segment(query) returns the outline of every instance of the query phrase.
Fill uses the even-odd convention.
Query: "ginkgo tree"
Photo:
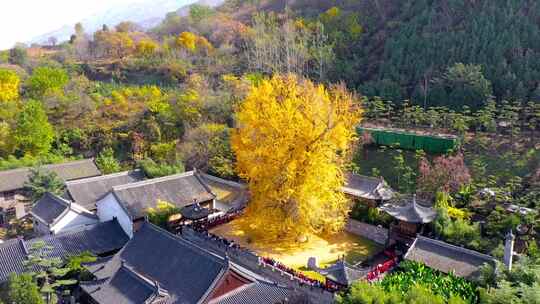
[[[342,169],[351,144],[355,136],[354,127],[360,121],[361,111],[356,105],[354,96],[341,85],[328,88],[297,77],[293,75],[278,75],[254,85],[236,113],[237,126],[232,137],[232,145],[237,159],[236,168],[238,175],[248,181],[251,199],[246,211],[247,221],[255,237],[276,238],[305,236],[314,233],[339,231],[343,226],[349,209],[348,201],[340,190],[345,181]]]
[[[4,69],[0,69],[0,102],[12,101],[18,99],[19,95],[19,91],[20,79],[18,75],[14,72],[10,70]]]

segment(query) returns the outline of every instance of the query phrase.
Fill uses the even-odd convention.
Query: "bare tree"
[[[324,70],[329,61],[333,58],[332,46],[329,43],[322,24],[318,24],[315,28],[309,27],[303,23],[287,18],[281,23],[275,14],[259,14],[254,17],[252,31],[248,39],[246,46],[249,65],[253,71],[260,72],[267,74],[282,73],[294,73],[300,75],[318,75],[320,79],[324,79]]]
[[[57,42],[57,38],[53,36],[52,36],[48,38],[48,41],[49,45],[53,47],[56,46]]]

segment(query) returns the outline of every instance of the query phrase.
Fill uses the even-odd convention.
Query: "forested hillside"
[[[390,229],[390,220],[373,207],[369,210],[348,202],[341,191],[347,173],[371,175],[406,197],[431,201],[438,214],[424,232],[437,239],[499,258],[504,257],[504,241],[509,230],[516,231],[521,255],[531,259],[522,259],[513,271],[504,271],[500,277],[486,269],[481,290],[461,280],[454,280],[462,299],[457,301],[449,293],[435,302],[422,295],[437,293],[446,274],[422,271],[429,280],[419,291],[411,284],[397,290],[393,278],[372,292],[375,304],[379,293],[398,298],[419,297],[418,303],[538,303],[540,252],[538,248],[540,191],[540,1],[536,0],[227,0],[216,8],[199,4],[166,15],[160,24],[148,30],[129,20],[95,30],[76,24],[68,41],[59,42],[52,36],[45,45],[19,45],[0,53],[0,171],[92,157],[103,174],[141,168],[149,179],[195,169],[226,179],[250,182],[252,218],[261,225],[260,233],[279,237],[287,231],[307,232],[338,231],[351,218]],[[379,144],[368,132],[354,132],[358,126],[368,129],[385,128],[389,133],[442,138],[452,142],[452,148],[432,154],[389,144]],[[53,174],[43,181],[61,183]],[[414,281],[409,275],[397,274],[405,280]],[[283,220],[276,226],[269,226],[277,218]],[[222,3],[210,0],[199,3]]]
[[[462,134],[473,130],[509,134],[521,131],[534,133],[538,129],[540,88],[540,3],[531,0],[435,1],[338,1],[230,0],[215,8],[195,4],[187,12],[172,12],[155,28],[145,31],[132,22],[125,21],[112,28],[105,26],[90,35],[81,24],[75,26],[70,41],[26,48],[20,45],[8,51],[0,52],[0,97],[5,105],[0,113],[0,158],[43,156],[51,153],[62,156],[95,155],[104,148],[113,147],[119,159],[130,163],[146,158],[175,163],[180,159],[189,167],[200,167],[225,176],[233,176],[233,158],[228,141],[229,129],[234,126],[233,110],[253,85],[263,77],[279,73],[295,73],[326,84],[342,82],[360,96],[368,119],[403,127],[428,127]],[[56,133],[33,137],[34,128],[50,123]],[[11,167],[25,164],[19,160],[0,167]],[[30,117],[39,114],[40,119],[22,123]]]
[[[319,18],[324,24],[335,51],[335,64],[329,73],[331,81],[344,80],[350,86],[369,96],[377,95],[387,99],[397,101],[410,98],[423,105],[446,105],[456,108],[466,105],[477,106],[491,94],[499,99],[519,98],[523,100],[540,100],[540,2],[532,0],[478,0],[439,1],[435,0],[319,1],[298,0],[300,1],[259,1],[258,5],[264,9],[283,10],[289,2],[288,8],[298,15],[309,19]],[[335,6],[339,7],[340,11],[334,11],[339,17],[333,20],[327,15],[319,15]],[[230,9],[242,13],[243,9]],[[464,68],[455,65],[463,62]],[[245,12],[249,5],[243,4]]]

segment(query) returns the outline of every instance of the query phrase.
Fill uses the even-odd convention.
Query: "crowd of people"
[[[385,273],[396,267],[399,261],[397,255],[392,251],[385,251],[385,254],[390,258],[384,262],[380,264],[378,264],[368,273],[366,277],[367,281],[371,282],[376,280],[379,279],[380,275]]]
[[[227,239],[211,233],[207,230],[199,230],[195,229],[195,231],[199,232],[205,239],[211,242],[228,251],[232,249],[240,251],[248,251],[248,249],[241,246],[233,241]]]
[[[240,216],[243,212],[243,210],[238,210],[234,211],[230,211],[222,215],[216,217],[210,218],[204,221],[201,221],[195,222],[191,225],[194,230],[199,231],[205,231],[230,222]]]
[[[334,292],[340,289],[340,287],[332,283],[327,280],[324,282],[314,279],[308,277],[302,273],[283,264],[271,258],[267,257],[259,257],[260,263],[273,267],[281,271],[290,275],[295,279],[298,280],[301,285],[306,285],[312,287],[316,287],[330,292]]]
[[[274,259],[267,257],[260,257],[250,250],[241,246],[235,242],[209,232],[209,229],[228,223],[240,216],[244,210],[236,210],[238,211],[229,212],[223,215],[212,218],[205,221],[196,222],[189,226],[205,239],[222,248],[228,253],[237,254],[242,253],[251,254],[259,258],[259,264],[270,266],[282,272],[290,275],[293,279],[297,280],[299,284],[313,288],[319,288],[331,292],[335,292],[341,290],[343,286],[339,286],[328,280],[322,281],[308,277],[303,273],[287,266]],[[398,262],[398,258],[393,250],[388,250],[383,253],[389,258],[385,262],[378,264],[367,274],[366,279],[371,282],[377,280],[381,274],[385,273],[395,267]]]

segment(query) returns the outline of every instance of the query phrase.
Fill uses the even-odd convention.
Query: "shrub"
[[[30,97],[38,99],[43,97],[47,93],[57,93],[63,90],[64,86],[68,83],[69,79],[67,72],[63,69],[50,67],[39,67],[34,70],[32,74],[29,78],[27,82],[27,90]]]
[[[167,228],[167,224],[171,216],[179,213],[181,211],[177,207],[165,201],[158,200],[157,204],[155,208],[148,208],[147,211],[148,218],[150,222],[163,228]]]
[[[121,166],[117,159],[115,158],[113,149],[111,148],[106,148],[100,153],[96,159],[96,163],[98,167],[103,174],[108,174],[117,172],[121,171]]]
[[[154,178],[159,177],[181,173],[185,171],[184,166],[180,161],[172,164],[162,163],[157,163],[153,160],[148,158],[138,162],[138,167],[142,169],[145,174],[148,178]]]
[[[403,261],[395,273],[385,276],[381,283],[386,291],[399,290],[402,294],[406,294],[412,290],[414,290],[410,298],[413,298],[420,294],[425,294],[425,290],[415,290],[415,286],[420,285],[422,288],[431,290],[432,293],[439,295],[446,300],[451,298],[457,296],[465,300],[469,303],[477,303],[478,297],[475,284],[474,284],[452,274],[447,275],[432,269],[422,264],[409,261]],[[436,299],[433,303],[438,303]]]
[[[30,274],[23,274],[19,275],[15,274],[11,274],[9,278],[8,287],[8,303],[40,304],[44,304],[45,303],[39,290],[38,286]]]

